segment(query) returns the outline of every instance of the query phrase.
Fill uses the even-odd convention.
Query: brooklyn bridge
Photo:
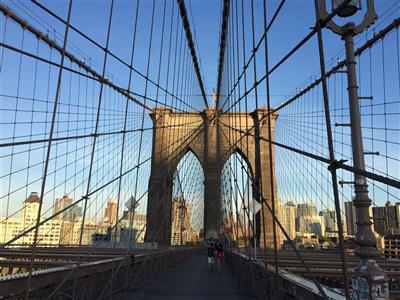
[[[359,300],[400,299],[400,6],[398,0],[220,1],[167,0],[49,1],[0,0],[1,191],[0,196],[0,299],[352,299]]]

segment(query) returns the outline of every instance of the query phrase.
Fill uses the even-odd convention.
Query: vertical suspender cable
[[[29,275],[27,283],[27,287],[25,297],[28,300],[29,298],[29,293],[32,279],[33,263],[38,235],[41,215],[43,204],[43,199],[45,191],[46,181],[50,158],[52,142],[53,137],[58,105],[59,101],[61,85],[65,55],[65,48],[66,50],[68,36],[70,19],[72,10],[72,0],[70,0],[68,8],[67,23],[65,29],[64,35],[63,46],[61,53],[61,58],[56,90],[52,116],[51,126],[50,130],[46,156],[42,182],[40,192],[40,200],[36,222],[36,226],[34,234],[33,246],[31,261],[29,269]]]
[[[339,238],[339,246],[342,264],[342,269],[346,299],[350,299],[349,279],[348,276],[347,263],[344,250],[343,226],[341,216],[340,201],[338,191],[338,187],[336,169],[335,167],[336,163],[334,151],[334,147],[332,133],[330,112],[329,105],[328,91],[326,78],[325,63],[323,43],[322,33],[319,15],[318,0],[314,0],[315,6],[316,20],[318,43],[320,65],[322,84],[323,99],[324,103],[325,119],[328,143],[330,163],[330,167],[329,169],[331,173],[332,184],[337,222]]]

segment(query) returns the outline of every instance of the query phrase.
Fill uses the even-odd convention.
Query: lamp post
[[[372,230],[369,212],[371,201],[368,195],[368,189],[366,177],[355,173],[354,180],[355,197],[353,201],[356,212],[356,222],[357,226],[356,241],[356,254],[360,259],[360,263],[355,269],[352,279],[353,299],[360,300],[368,300],[389,299],[388,285],[386,274],[376,263],[376,258],[380,255],[376,245],[376,239]],[[360,110],[356,70],[356,63],[354,57],[354,44],[353,40],[355,36],[374,23],[377,17],[374,6],[374,0],[366,0],[367,4],[367,10],[362,21],[359,25],[350,22],[342,26],[338,25],[331,20],[325,25],[335,33],[340,35],[345,42],[348,89],[351,134],[353,168],[364,171],[365,167],[364,153],[362,136]],[[354,15],[357,11],[361,9],[361,0],[351,0],[338,12],[338,16],[343,17],[348,17]],[[319,13],[322,20],[328,16],[325,0],[319,0]],[[346,0],[332,0],[332,10],[338,7]]]

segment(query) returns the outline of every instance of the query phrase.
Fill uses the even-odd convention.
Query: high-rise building
[[[379,235],[383,236],[387,233],[392,229],[396,229],[399,228],[398,218],[397,207],[396,205],[391,205],[390,201],[388,201],[385,206],[381,207],[374,207],[372,208],[373,216],[374,227],[376,232],[380,234]]]
[[[384,245],[383,249],[385,257],[390,258],[400,259],[400,229],[391,229],[385,234],[384,239]]]
[[[311,203],[301,203],[303,204],[298,204],[297,209],[297,220],[298,230],[301,234],[308,233],[313,233],[319,236],[325,235],[325,226],[322,217],[318,215],[316,207]]]
[[[301,203],[297,205],[297,215],[299,218],[302,217],[310,217],[318,215],[317,209],[316,208],[314,204],[310,203]]]
[[[387,231],[390,231],[391,229],[395,229],[399,228],[398,218],[396,206],[391,204],[390,201],[387,201],[385,208],[387,224]]]
[[[24,223],[32,223],[32,224],[36,221],[38,214],[39,208],[41,201],[37,193],[38,192],[31,192],[31,193],[28,197],[23,203],[22,212],[21,210],[23,221],[24,219]]]
[[[76,218],[80,217],[81,215],[81,207],[79,207],[75,205],[54,217],[54,219],[62,220],[68,222],[74,222]],[[64,194],[62,198],[57,198],[55,203],[54,210],[54,214],[56,214],[73,204],[73,199],[71,198],[66,194]]]
[[[375,231],[381,235],[384,235],[386,231],[387,225],[386,227],[385,212],[385,207],[374,207],[372,208],[373,212],[373,220],[375,228]]]
[[[6,242],[16,237],[27,228],[34,226],[36,224],[41,200],[36,192],[32,192],[25,200],[22,205],[20,217],[16,217],[0,218],[0,233],[2,237],[2,241]],[[38,227],[36,243],[42,245],[59,245],[61,226],[62,221],[56,220],[50,220]],[[35,229],[12,243],[13,246],[29,246],[33,244],[35,237]]]
[[[136,237],[135,238],[136,242],[144,242],[145,232],[147,222],[147,218],[146,214],[135,214],[133,218],[133,229],[134,229],[136,233]]]
[[[171,240],[171,244],[176,245],[181,245],[192,240],[191,234],[192,230],[190,222],[191,212],[191,208],[192,210],[191,204],[187,201],[183,198],[185,197],[181,196],[173,199],[172,206],[172,217]]]
[[[60,245],[78,245],[81,241],[81,245],[90,245],[92,236],[96,231],[98,227],[94,221],[88,220],[84,222],[83,226],[82,241],[81,236],[82,220],[75,220],[74,222],[64,221],[62,223],[60,237]]]
[[[285,229],[287,233],[292,240],[295,238],[296,234],[296,208],[293,202],[289,201],[285,204],[284,209],[284,214],[283,226]]]
[[[345,209],[345,214],[346,224],[347,234],[350,235],[354,236],[356,233],[356,228],[355,217],[356,219],[355,212],[355,208],[352,201],[348,201],[344,203]]]
[[[144,238],[146,231],[146,215],[137,213],[134,211],[124,211],[122,215],[121,219],[117,227],[117,242],[119,241],[124,242],[128,242],[130,239],[132,243],[144,243]],[[104,225],[97,228],[97,233],[106,234],[110,227],[108,224],[102,224]],[[114,240],[115,228],[111,234],[111,240]]]
[[[400,230],[400,202],[396,202],[395,207],[396,207],[396,211],[397,219],[398,227]]]
[[[110,198],[109,198],[107,203],[107,207],[105,209],[104,218],[104,222],[109,223],[114,223],[118,220],[116,220],[117,214],[117,203],[114,199]]]
[[[325,235],[325,226],[321,217],[314,221],[316,222],[310,222],[308,225],[308,231],[313,234],[318,235],[316,236],[320,237]]]
[[[324,221],[325,229],[328,232],[337,232],[338,230],[338,225],[336,219],[336,211],[333,209],[327,208],[321,212],[322,217]]]
[[[283,226],[285,222],[285,217],[284,204],[282,199],[281,198],[277,198],[275,206],[275,212],[278,219],[281,223]],[[277,241],[277,245],[279,246],[282,244],[283,240],[287,240],[286,239],[282,231],[278,229],[277,230],[276,235]]]

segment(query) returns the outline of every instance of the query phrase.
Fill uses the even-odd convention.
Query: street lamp
[[[348,17],[354,15],[357,11],[361,9],[361,0],[352,0],[337,12],[338,16],[343,17]],[[331,1],[332,9],[334,10],[338,8],[343,2],[343,0],[333,0]]]
[[[385,273],[376,263],[376,258],[380,255],[376,245],[376,239],[372,230],[369,211],[371,201],[368,195],[368,189],[366,177],[355,173],[354,180],[354,186],[355,194],[353,202],[356,210],[356,222],[357,226],[356,241],[356,254],[360,259],[360,263],[355,269],[352,279],[353,299],[362,300],[368,300],[389,299],[387,277]],[[366,0],[367,4],[367,10],[361,23],[357,26],[354,22],[349,22],[342,26],[337,25],[332,19],[325,25],[335,33],[340,35],[345,43],[347,76],[351,134],[353,166],[357,170],[365,171],[365,164],[361,125],[360,109],[356,71],[356,63],[354,57],[354,36],[373,24],[377,17],[374,6],[374,0]],[[357,0],[345,1],[347,0],[332,0],[332,10],[336,9],[345,2],[349,2],[338,12],[338,16],[343,17],[348,17],[354,15],[361,7],[361,2]],[[321,20],[328,17],[325,0],[319,0],[319,12]]]

